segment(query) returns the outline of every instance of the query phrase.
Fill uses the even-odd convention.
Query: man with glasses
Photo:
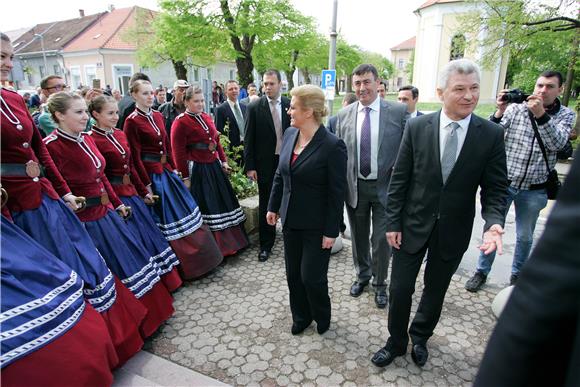
[[[50,75],[41,80],[40,86],[42,95],[47,99],[51,95],[65,90],[66,85],[62,77],[55,75]],[[53,120],[51,115],[48,110],[48,105],[45,103],[40,107],[41,113],[38,119],[38,125],[43,137],[45,137],[54,131],[58,126]]]
[[[169,101],[159,106],[158,111],[162,113],[165,123],[165,129],[169,137],[170,133],[172,124],[176,117],[185,112],[186,109],[184,101],[185,92],[190,87],[189,83],[185,80],[178,80],[174,82],[173,89],[173,98]]]

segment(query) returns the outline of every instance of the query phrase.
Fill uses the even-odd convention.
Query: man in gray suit
[[[351,230],[353,259],[358,277],[349,290],[352,297],[360,296],[371,279],[375,292],[375,302],[378,308],[385,308],[387,304],[386,280],[391,252],[385,237],[387,223],[386,214],[388,185],[401,140],[406,117],[406,105],[382,100],[378,95],[378,87],[380,82],[376,68],[369,64],[363,64],[355,68],[352,75],[352,84],[359,102],[343,108],[337,115],[336,135],[346,143],[348,153],[347,176],[348,185],[346,207]],[[371,221],[373,231],[369,241]]]

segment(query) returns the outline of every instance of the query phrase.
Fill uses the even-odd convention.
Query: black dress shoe
[[[369,283],[361,283],[357,281],[352,284],[350,291],[350,295],[353,297],[358,297],[363,293],[364,289],[368,284]]]
[[[328,331],[328,330],[330,326],[330,321],[323,323],[317,323],[317,331],[319,335],[321,335]]]
[[[401,356],[405,354],[405,352],[396,352],[391,349],[386,349],[388,348],[384,347],[377,352],[373,356],[371,361],[375,366],[380,367],[384,367],[390,365],[396,357]]]
[[[425,345],[418,344],[414,344],[412,349],[411,356],[414,363],[420,367],[424,366],[426,364],[428,357],[428,351]]]
[[[380,290],[376,292],[375,297],[375,303],[378,308],[383,309],[387,306],[388,301],[388,297],[386,291],[384,290]]]
[[[312,321],[309,321],[311,322],[301,324],[295,323],[292,324],[291,331],[292,335],[297,335],[301,333],[311,325]]]
[[[264,262],[268,260],[270,253],[271,252],[267,250],[263,250],[259,252],[258,259],[260,262]]]

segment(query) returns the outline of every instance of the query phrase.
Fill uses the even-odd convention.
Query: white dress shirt
[[[464,143],[471,118],[471,114],[465,118],[458,121],[454,121],[445,115],[444,111],[442,109],[440,117],[439,137],[440,155],[440,160],[442,159],[444,151],[447,136],[451,129],[451,128],[447,126],[453,122],[457,122],[459,124],[459,128],[456,129],[456,133],[458,137],[456,160],[460,152]]]
[[[365,178],[360,172],[360,165],[359,167],[358,179],[372,180],[376,180],[378,176],[378,157],[379,137],[380,97],[378,96],[368,107],[372,109],[369,112],[370,117],[371,139],[371,173]],[[365,106],[358,102],[357,111],[356,127],[357,149],[358,158],[357,163],[360,163],[360,148],[362,124],[365,117]]]

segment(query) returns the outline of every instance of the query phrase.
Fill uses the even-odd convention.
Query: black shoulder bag
[[[528,111],[531,123],[534,131],[534,135],[539,144],[546,166],[546,167],[549,172],[547,180],[545,184],[548,199],[555,200],[561,185],[556,169],[550,170],[546,150],[538,130],[536,122],[532,112]]]

